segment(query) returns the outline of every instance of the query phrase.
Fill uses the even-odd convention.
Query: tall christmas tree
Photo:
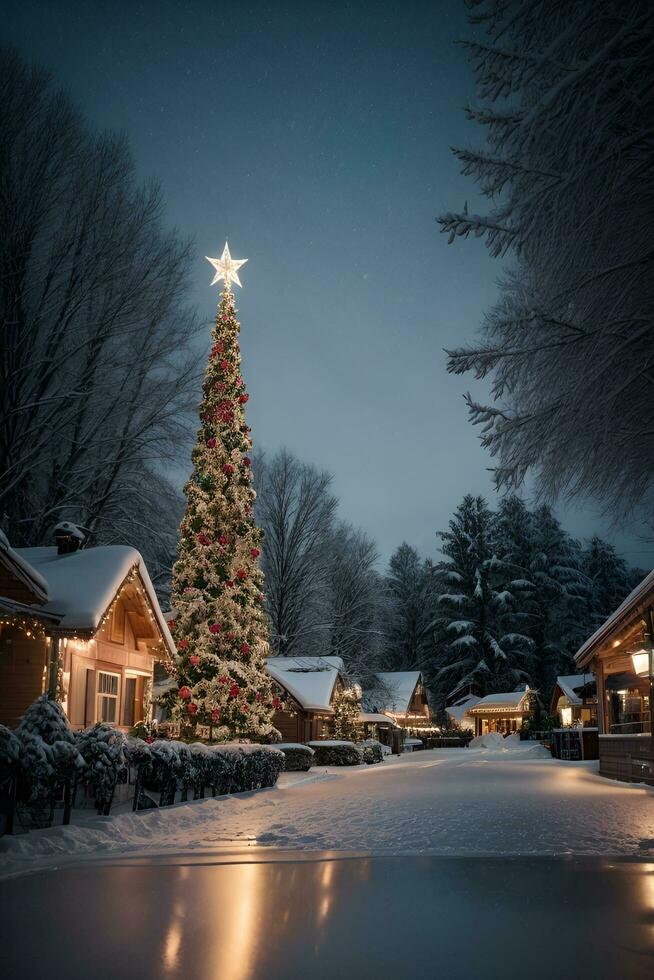
[[[209,259],[216,271],[212,284],[225,280],[212,337],[213,343],[204,380],[200,417],[202,423],[192,457],[194,470],[185,488],[188,506],[181,527],[179,556],[173,570],[172,603],[175,610],[174,634],[180,657],[176,670],[178,685],[173,712],[186,728],[208,725],[214,738],[245,737],[264,739],[279,737],[271,721],[273,711],[280,706],[264,666],[268,647],[263,607],[263,576],[258,564],[262,534],[251,515],[254,497],[248,452],[252,446],[244,410],[248,397],[240,371],[239,329],[231,283],[241,285],[237,270],[246,260],[232,260],[226,243],[221,259]]]

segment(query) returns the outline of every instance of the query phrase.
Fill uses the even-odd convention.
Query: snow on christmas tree
[[[233,260],[226,245],[221,259],[209,259],[216,271],[212,285],[224,278],[224,287],[216,317],[212,346],[204,381],[200,416],[202,424],[192,458],[194,470],[185,488],[188,506],[181,527],[179,555],[173,571],[172,603],[175,610],[174,634],[180,656],[177,669],[178,686],[173,713],[186,727],[195,729],[198,723],[209,726],[213,738],[245,737],[271,739],[279,736],[272,723],[272,713],[280,704],[264,666],[269,644],[263,609],[263,576],[258,564],[262,534],[251,515],[255,493],[252,487],[249,452],[252,445],[243,410],[248,398],[240,371],[239,326],[230,282],[241,285],[237,270],[247,260]]]

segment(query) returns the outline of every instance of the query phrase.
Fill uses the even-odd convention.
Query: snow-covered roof
[[[335,685],[344,668],[342,658],[329,656],[327,657],[272,657],[267,659],[267,670],[271,677],[287,691],[303,709],[332,712],[331,703]]]
[[[368,723],[372,724],[389,725],[393,727],[398,727],[393,718],[385,714],[379,713],[372,713],[360,712],[358,716],[358,722],[363,724]]]
[[[556,684],[564,695],[572,705],[582,705],[583,699],[578,692],[587,685],[596,683],[594,674],[588,672],[584,674],[568,675],[557,676]]]
[[[371,699],[375,702],[375,706],[383,712],[404,713],[408,712],[411,699],[417,685],[421,678],[421,671],[405,671],[403,672],[383,672],[375,674],[383,690],[373,692]]]
[[[467,695],[445,708],[446,712],[456,723],[460,724],[468,710],[476,705],[481,699],[474,695]]]
[[[648,595],[654,592],[654,569],[641,582],[625,599],[615,611],[584,643],[575,654],[575,662],[581,665],[584,661],[588,660],[593,650],[614,631],[631,612],[636,612]]]
[[[476,713],[482,711],[486,708],[496,710],[503,708],[510,710],[518,710],[522,705],[523,700],[528,692],[524,690],[519,691],[496,693],[487,696],[477,701],[475,705],[467,709],[469,713]]]
[[[131,570],[135,568],[140,578],[165,644],[170,654],[175,655],[175,646],[141,555],[136,549],[121,544],[84,549],[60,555],[56,547],[43,547],[14,549],[14,553],[27,563],[34,573],[46,583],[48,600],[39,606],[39,611],[58,618],[57,629],[65,633],[82,632],[96,632],[103,617]]]
[[[5,534],[0,531],[0,566],[4,567],[13,577],[25,585],[37,603],[47,602],[48,594],[48,585],[44,578],[22,557],[18,550],[12,548]]]

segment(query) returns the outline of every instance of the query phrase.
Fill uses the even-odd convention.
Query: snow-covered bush
[[[70,808],[70,782],[84,772],[86,764],[75,743],[75,737],[61,706],[57,701],[44,694],[27,708],[16,730],[15,736],[22,748],[18,792],[19,799],[26,806],[35,810],[28,818],[31,825],[44,825],[51,820],[53,799],[60,794],[63,783],[66,803],[64,821],[68,823]],[[40,808],[44,811],[39,816],[34,808]],[[45,813],[44,808],[49,808],[49,818]]]
[[[375,740],[370,739],[362,742],[358,743],[358,748],[362,749],[363,757],[363,761],[367,764],[374,764],[384,762],[384,754],[382,744]]]
[[[127,774],[127,761],[125,755],[125,737],[120,730],[107,723],[99,722],[77,734],[77,747],[88,767],[86,782],[94,794],[96,807],[100,813],[108,816],[117,782],[125,781]]]
[[[363,751],[352,742],[337,740],[323,740],[308,743],[315,753],[314,760],[315,765],[349,766],[363,764]]]
[[[32,734],[42,739],[46,744],[51,745],[58,741],[62,741],[75,744],[75,736],[59,702],[50,698],[48,694],[43,694],[27,708],[16,730],[17,737],[21,738],[24,733]]]
[[[21,742],[11,730],[0,724],[0,780],[8,777],[18,772],[21,764],[22,749]]]
[[[315,753],[311,747],[298,743],[282,743],[275,746],[284,753],[285,761],[285,767],[286,771],[308,771],[313,764]]]

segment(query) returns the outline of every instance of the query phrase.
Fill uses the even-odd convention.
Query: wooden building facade
[[[600,774],[620,781],[654,783],[654,750],[651,727],[652,681],[652,643],[654,639],[654,572],[651,572],[620,606],[582,646],[576,654],[575,661],[579,670],[591,671],[595,675],[597,687],[597,721],[599,732],[599,750]]]
[[[525,720],[533,716],[536,706],[536,697],[535,692],[528,689],[524,690],[487,695],[468,708],[466,714],[473,720],[475,736],[479,736],[494,733],[506,735],[518,732],[522,727]]]
[[[69,542],[58,547],[12,549],[3,535],[0,539],[0,723],[14,727],[29,704],[45,691],[59,691],[65,712],[74,728],[83,728],[102,720],[126,730],[148,715],[154,662],[175,655],[175,647],[141,556],[136,550],[122,545],[83,549],[71,547]]]

